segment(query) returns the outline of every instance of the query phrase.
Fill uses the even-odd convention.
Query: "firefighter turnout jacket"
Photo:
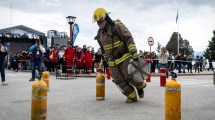
[[[135,43],[131,34],[127,28],[123,23],[119,22],[115,22],[112,24],[107,24],[106,28],[103,30],[99,30],[98,36],[97,36],[103,47],[104,53],[103,52],[104,58],[105,60],[109,60],[108,61],[109,66],[115,66],[124,61],[125,60],[130,58],[130,53],[134,53],[138,51],[137,50],[135,44]]]

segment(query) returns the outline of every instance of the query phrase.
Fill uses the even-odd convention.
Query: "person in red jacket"
[[[64,56],[66,60],[66,63],[67,67],[71,67],[72,66],[75,59],[75,48],[72,47],[72,45],[69,45],[67,49],[65,51]]]
[[[75,56],[76,64],[76,69],[77,67],[79,74],[81,72],[80,69],[84,67],[85,57],[84,53],[80,47],[79,47],[77,52],[76,53],[76,58]]]
[[[147,54],[145,56],[146,61],[148,64],[151,63],[151,57],[150,52],[147,52]]]
[[[151,69],[151,56],[149,51],[145,56],[146,61],[149,65]],[[150,70],[150,74],[151,72],[153,70]]]
[[[55,68],[57,63],[57,52],[56,48],[52,47],[49,54],[50,62],[50,67],[49,71],[52,72],[50,71],[55,72]]]
[[[87,74],[87,70],[91,69],[92,68],[92,64],[94,57],[93,53],[90,51],[90,47],[88,47],[85,53],[85,65],[86,69],[85,67],[86,71],[85,71]]]

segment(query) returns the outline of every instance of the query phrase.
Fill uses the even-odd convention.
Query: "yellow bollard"
[[[105,78],[103,74],[99,73],[96,77],[96,99],[99,100],[104,100],[105,98]]]
[[[49,92],[49,72],[48,71],[44,71],[42,74],[43,81],[47,84],[47,89]]]
[[[34,82],[32,86],[32,95],[31,112],[31,120],[45,120],[47,117],[47,87],[46,83],[42,80],[41,81],[41,77],[39,77],[38,81]]]
[[[176,75],[174,72],[173,75],[172,80],[171,80],[166,83],[165,90],[165,120],[181,120],[181,86],[175,79],[174,75]]]

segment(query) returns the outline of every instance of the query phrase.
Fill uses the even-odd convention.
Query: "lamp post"
[[[70,26],[70,43],[73,47],[73,41],[72,32],[72,28],[73,30],[72,26],[75,21],[76,17],[72,16],[68,16],[67,18],[66,16],[67,21]]]

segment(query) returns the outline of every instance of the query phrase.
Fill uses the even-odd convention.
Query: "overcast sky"
[[[120,19],[125,24],[132,34],[138,49],[149,51],[148,38],[153,36],[155,43],[151,50],[155,50],[158,42],[162,45],[165,46],[170,39],[172,33],[178,31],[178,26],[176,23],[176,19],[177,9],[179,9],[179,32],[183,39],[189,40],[191,45],[195,51],[204,51],[208,45],[208,41],[213,36],[212,32],[215,28],[215,0],[0,0],[0,11],[1,15],[0,24],[0,29],[10,27],[18,25],[24,25],[45,33],[49,30],[53,29],[61,32],[64,31],[69,32],[69,26],[66,20],[66,16],[77,16],[76,22],[79,26],[80,32],[76,40],[75,44],[82,46],[85,44],[98,48],[97,42],[93,40],[94,37],[97,33],[98,27],[96,23],[92,23],[92,15],[96,8],[100,7],[105,8],[109,12],[111,12],[110,17],[113,19]],[[11,12],[11,3],[12,5],[12,15]]]

